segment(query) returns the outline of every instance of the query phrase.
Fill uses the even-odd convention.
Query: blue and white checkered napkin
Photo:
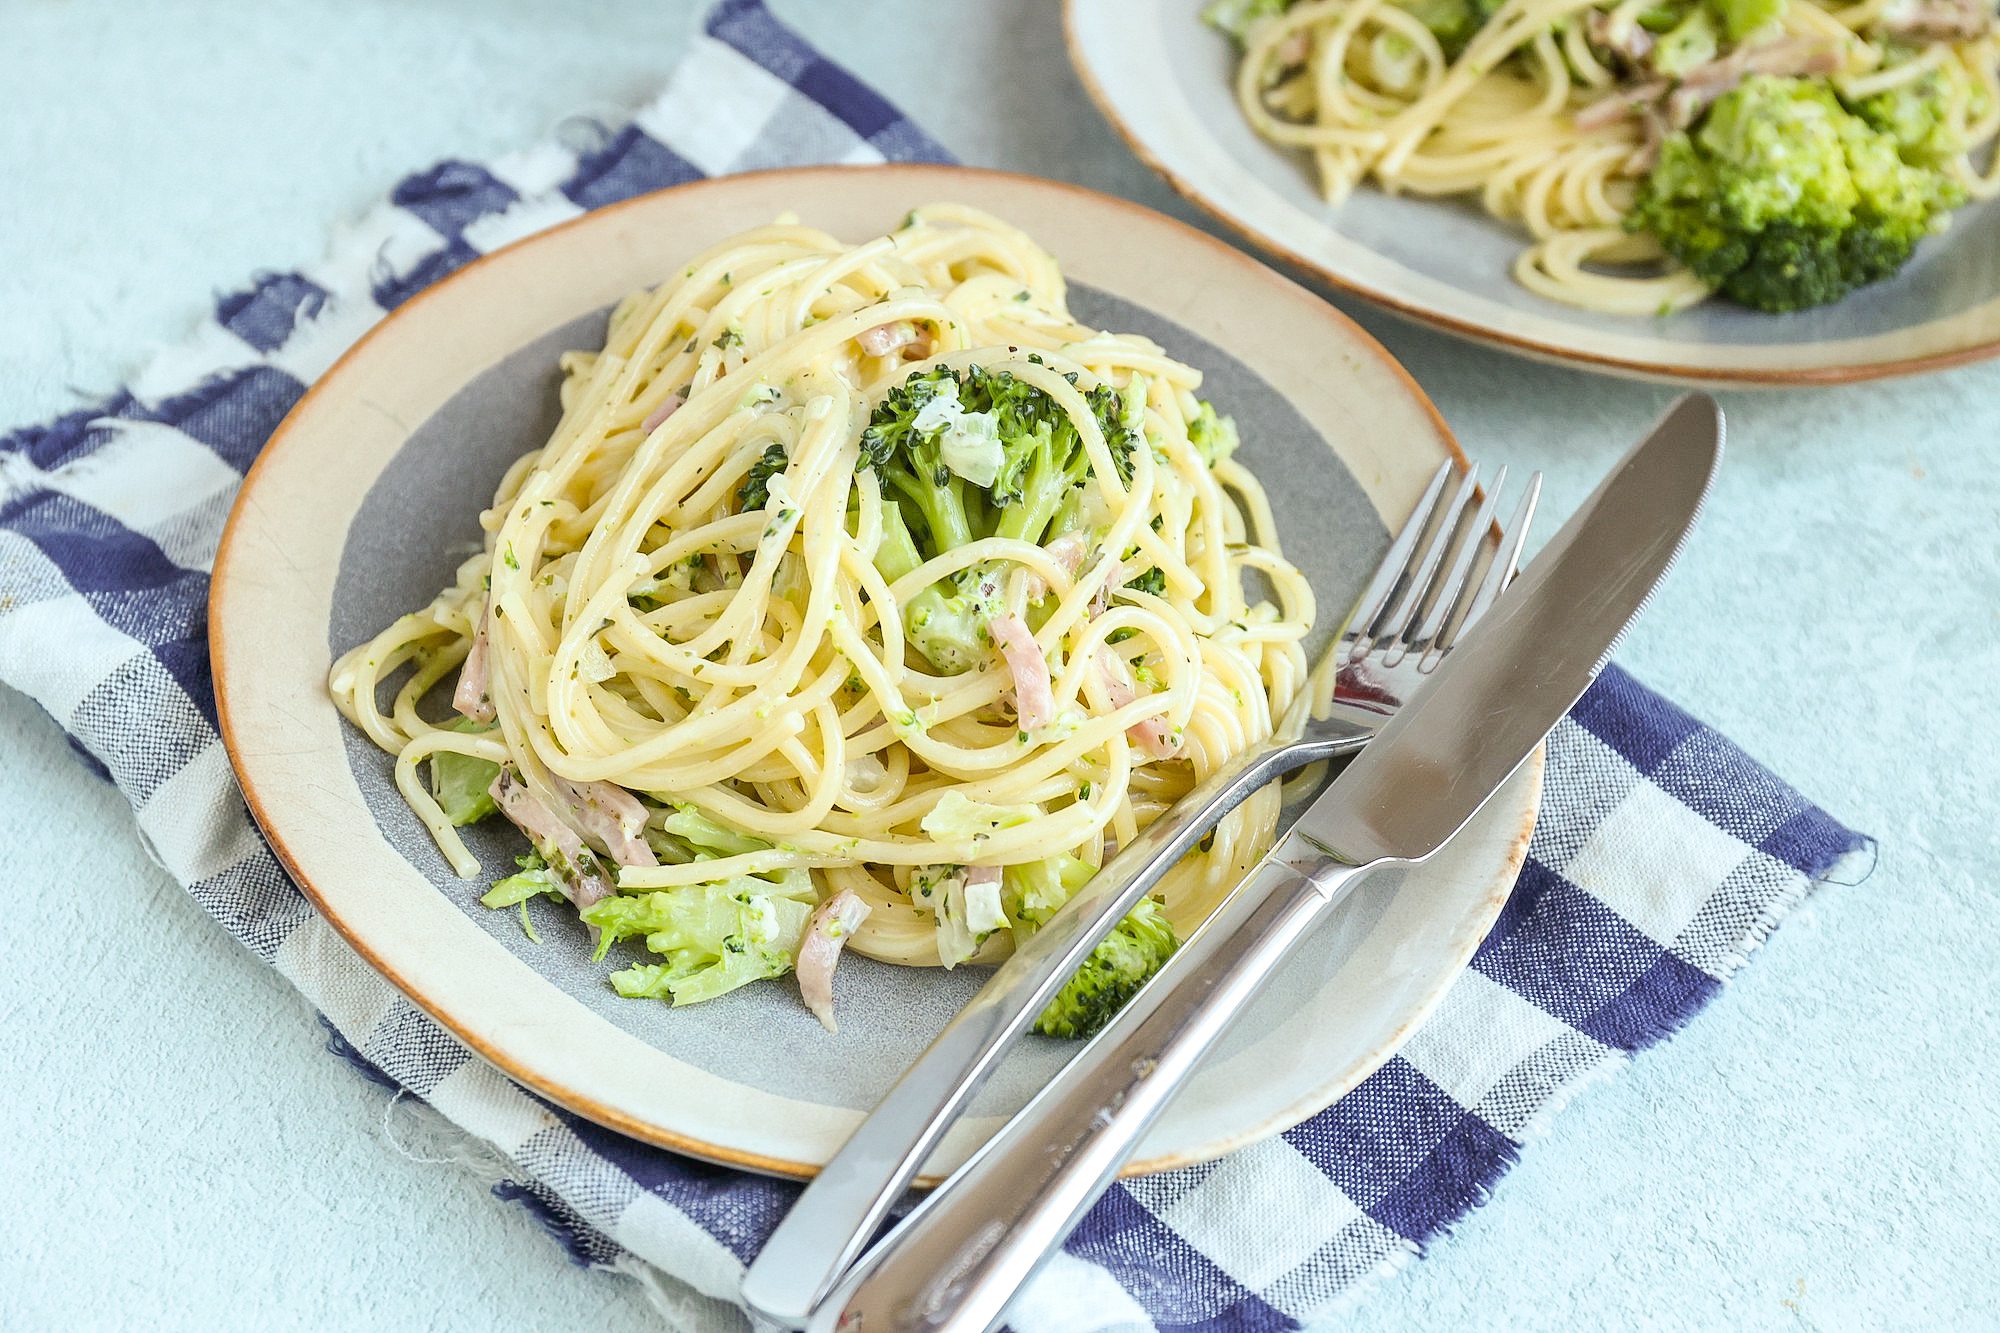
[[[890,105],[786,31],[754,0],[723,0],[659,99],[585,149],[548,144],[492,163],[448,162],[405,180],[313,269],[267,277],[220,302],[210,323],[111,401],[0,439],[0,679],[37,699],[70,733],[79,752],[129,796],[146,846],[231,932],[295,983],[325,1014],[341,1051],[503,1153],[516,1178],[498,1191],[534,1206],[580,1262],[664,1274],[723,1301],[797,1188],[644,1147],[547,1105],[480,1062],[377,976],[313,913],[252,828],[217,736],[204,624],[209,571],[223,517],[244,471],[306,385],[385,311],[480,253],[590,208],[704,175],[791,163],[943,159],[945,152]],[[1612,669],[1552,736],[1544,806],[1525,870],[1501,919],[1445,1002],[1400,1054],[1332,1108],[1285,1134],[1214,1163],[1115,1186],[1024,1299],[1011,1322],[1024,1333],[1119,1328],[1286,1328],[1313,1318],[1360,1280],[1422,1250],[1479,1202],[1570,1090],[1676,1030],[1705,1004],[1786,911],[1862,841],[1689,716]]]

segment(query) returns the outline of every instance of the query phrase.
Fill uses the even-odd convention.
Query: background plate
[[[1247,459],[1269,483],[1287,551],[1311,577],[1329,629],[1387,542],[1380,514],[1403,514],[1451,441],[1428,401],[1375,343],[1322,302],[1215,241],[1144,210],[1066,186],[958,168],[890,167],[776,172],[687,185],[592,214],[480,261],[398,309],[317,384],[278,432],[244,485],[216,567],[211,633],[223,729],[250,805],[282,859],[329,920],[373,965],[484,1057],[551,1099],[632,1136],[729,1163],[793,1175],[812,1172],[980,982],[982,973],[900,969],[853,957],[841,967],[841,1034],[827,1037],[786,986],[755,987],[686,1011],[616,999],[572,918],[542,912],[542,945],[528,942],[514,916],[477,905],[483,882],[456,880],[392,787],[389,759],[342,722],[323,689],[331,657],[430,597],[476,541],[476,519],[507,463],[544,440],[554,421],[555,354],[600,342],[609,305],[717,240],[789,209],[849,240],[880,232],[911,207],[948,198],[988,209],[1025,228],[1063,261],[1082,318],[1151,336],[1208,374],[1205,391],[1243,427]],[[1299,1122],[1380,1065],[1442,994],[1497,914],[1524,854],[1540,780],[1526,771],[1454,846],[1395,893],[1387,881],[1329,922],[1150,1137],[1134,1170],[1196,1162]],[[931,1164],[934,1172],[959,1161],[1074,1048],[1037,1038],[1009,1062]],[[519,848],[500,828],[471,830],[470,845],[496,870]]]
[[[1947,234],[1927,242],[1898,276],[1819,310],[1774,317],[1717,300],[1661,320],[1594,314],[1540,297],[1513,281],[1510,269],[1526,235],[1464,201],[1395,197],[1365,186],[1338,208],[1320,198],[1306,157],[1259,139],[1242,115],[1233,96],[1234,49],[1227,39],[1198,21],[1205,0],[1065,0],[1070,56],[1092,97],[1135,152],[1186,197],[1251,240],[1335,285],[1429,324],[1540,359],[1679,383],[1795,384],[1850,381],[1933,369],[2000,354],[2000,199],[1960,210]]]

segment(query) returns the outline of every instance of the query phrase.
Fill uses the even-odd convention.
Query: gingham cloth
[[[212,320],[112,401],[0,438],[0,679],[35,698],[69,733],[79,754],[130,798],[145,845],[233,935],[290,979],[324,1013],[339,1051],[504,1154],[512,1177],[495,1191],[531,1204],[581,1263],[654,1270],[724,1302],[797,1187],[686,1159],[623,1138],[543,1103],[479,1061],[372,972],[313,912],[258,838],[217,737],[205,633],[208,573],[222,522],[244,471],[306,385],[385,311],[480,253],[591,208],[704,175],[794,163],[945,159],[944,151],[889,104],[785,30],[754,0],[724,0],[656,102],[586,145],[549,143],[492,163],[449,161],[405,180],[314,268],[269,276],[218,303]],[[1519,885],[1469,970],[1401,1053],[1332,1108],[1289,1132],[1215,1163],[1116,1185],[1018,1305],[1010,1322],[1025,1333],[1060,1330],[1294,1327],[1323,1313],[1360,1280],[1419,1252],[1477,1205],[1569,1091],[1676,1030],[1706,1003],[1786,911],[1862,842],[1719,736],[1613,669],[1553,734],[1542,813]]]

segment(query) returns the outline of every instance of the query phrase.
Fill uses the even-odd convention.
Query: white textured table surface
[[[2000,759],[2000,366],[1891,385],[1731,398],[1732,456],[1700,539],[1623,654],[1626,665],[1726,731],[1840,817],[1884,840],[1880,869],[1861,889],[1829,889],[1800,913],[1692,1029],[1576,1103],[1460,1232],[1336,1323],[1358,1327],[1990,1327],[2000,1290],[1995,1056]],[[0,960],[0,1327],[638,1329],[658,1325],[634,1284],[569,1268],[529,1219],[424,1140],[422,1124],[331,1056],[305,1004],[215,927],[141,852],[121,800],[72,760],[54,726],[22,698],[0,691],[0,847],[11,890]],[[0,428],[42,418],[110,388],[255,269],[299,265],[401,174],[445,155],[487,156],[534,140],[564,116],[632,105],[657,85],[693,23],[693,5],[459,0],[183,0],[172,7],[105,0],[8,0],[0,6]],[[908,109],[965,160],[1069,178],[1188,215],[1103,128],[1066,66],[1051,1],[778,0],[778,11]],[[1355,311],[1411,368],[1477,455],[1550,470],[1552,514],[1561,515],[1666,400],[1664,391],[1540,368]]]

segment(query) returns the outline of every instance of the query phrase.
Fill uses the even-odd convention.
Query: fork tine
[[[1418,543],[1451,471],[1451,464],[1448,459],[1435,472],[1409,518],[1389,547],[1357,602],[1346,633],[1356,640],[1351,656],[1357,659],[1365,655],[1374,644],[1373,630],[1401,579],[1409,574]]]
[[[1410,646],[1412,650],[1433,648],[1461,605],[1474,590],[1468,579],[1473,565],[1485,545],[1485,535],[1491,526],[1508,477],[1508,468],[1502,464],[1488,488],[1446,575],[1439,585],[1429,611]]]
[[[1542,484],[1542,474],[1538,471],[1531,474],[1526,491],[1512,519],[1502,530],[1501,540],[1476,596],[1445,647],[1450,647],[1492,604],[1517,571],[1521,552],[1535,513]]]
[[[1479,468],[1476,462],[1466,470],[1431,539],[1426,545],[1418,572],[1403,590],[1389,618],[1387,633],[1380,640],[1388,645],[1381,663],[1386,667],[1396,665],[1412,645],[1420,614],[1432,589],[1439,567],[1454,545],[1462,518],[1477,488]]]

